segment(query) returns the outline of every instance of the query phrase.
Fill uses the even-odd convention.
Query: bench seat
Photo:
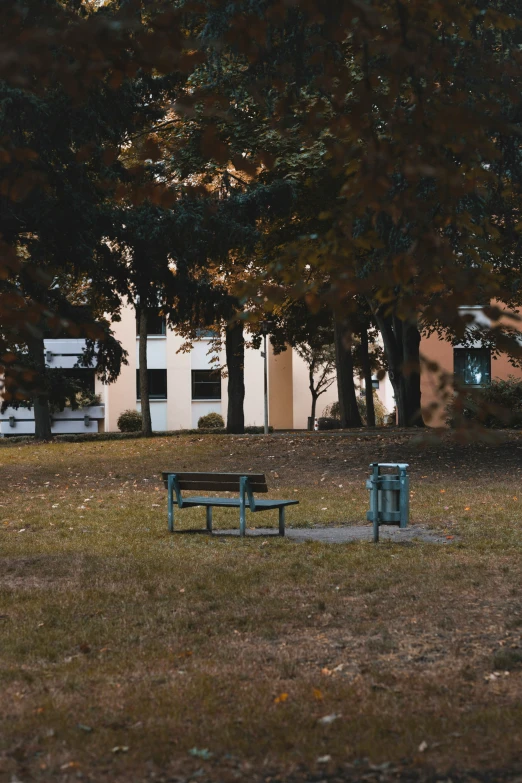
[[[200,496],[202,497],[195,497],[183,498],[183,507],[188,506],[205,506],[240,507],[241,502],[239,498],[225,498]],[[281,506],[295,505],[300,502],[296,500],[288,500],[256,499],[255,504],[255,508],[251,510],[255,513],[256,511],[280,508]]]
[[[240,508],[240,535],[244,537],[246,526],[246,507],[252,512],[279,509],[279,535],[284,536],[285,528],[285,506],[296,505],[300,502],[295,499],[282,500],[274,499],[261,500],[254,497],[254,492],[268,492],[264,474],[198,473],[186,473],[171,471],[164,471],[161,476],[168,490],[168,511],[169,531],[174,533],[174,504],[180,509],[188,507],[206,506],[206,531],[212,533],[212,507],[221,507]],[[239,497],[192,496],[183,497],[182,490],[194,490],[215,491],[221,489],[226,492],[239,491]]]

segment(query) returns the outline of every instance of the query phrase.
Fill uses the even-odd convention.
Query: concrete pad
[[[286,538],[292,541],[315,541],[338,544],[359,541],[373,541],[373,528],[369,525],[359,526],[296,528],[286,528]],[[391,541],[395,543],[410,543],[414,541],[442,544],[449,544],[454,540],[435,533],[420,525],[412,525],[404,529],[393,526],[380,526],[380,541]],[[247,529],[246,537],[266,537],[277,536],[277,530],[273,528]],[[215,536],[239,536],[239,529],[213,531]]]

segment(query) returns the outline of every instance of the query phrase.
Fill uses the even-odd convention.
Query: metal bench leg
[[[168,480],[168,528],[169,532],[174,533],[174,505],[173,501],[174,483],[174,477],[169,475]]]
[[[207,506],[206,509],[206,523],[207,531],[211,533],[212,533],[212,506]]]
[[[279,507],[279,535],[284,537],[285,533],[285,508],[286,507],[283,506]]]
[[[246,509],[244,504],[243,503],[240,507],[240,536],[243,537],[245,536],[246,528]]]
[[[248,479],[245,477],[241,477],[240,480],[240,537],[244,537],[246,530],[246,498],[245,498]]]

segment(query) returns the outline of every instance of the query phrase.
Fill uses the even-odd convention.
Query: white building
[[[162,318],[152,318],[147,342],[147,350],[152,424],[154,431],[164,431],[196,428],[200,417],[210,412],[221,413],[226,423],[227,409],[227,380],[215,367],[225,367],[224,349],[216,356],[211,336],[201,336],[188,351],[181,350],[186,340],[166,327]],[[102,407],[72,411],[67,409],[61,414],[53,415],[52,432],[78,432],[117,431],[117,421],[123,410],[140,410],[138,373],[139,367],[139,339],[137,335],[135,310],[131,306],[123,308],[120,321],[113,324],[114,335],[128,352],[128,365],[123,365],[120,376],[115,383],[107,386],[97,379],[93,380],[95,393],[99,395]],[[269,424],[275,429],[306,429],[311,411],[311,396],[309,388],[308,369],[304,361],[291,348],[276,356],[269,345],[268,356],[268,394]],[[262,351],[247,347],[245,351],[245,426],[262,426],[264,419],[263,379],[264,365]],[[49,367],[74,368],[83,348],[83,341],[77,339],[46,340],[46,362]],[[24,434],[35,431],[30,409],[9,410],[0,417],[0,433],[10,435]],[[317,416],[321,415],[325,407],[338,399],[336,382],[318,399]],[[388,411],[393,408],[391,385],[387,379],[381,382],[378,393]]]

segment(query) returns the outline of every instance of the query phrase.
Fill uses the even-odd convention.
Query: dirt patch
[[[19,590],[46,589],[50,588],[57,589],[69,589],[76,583],[82,571],[85,560],[84,556],[72,555],[68,558],[58,555],[42,555],[28,557],[4,557],[0,559],[0,589],[5,588]]]

